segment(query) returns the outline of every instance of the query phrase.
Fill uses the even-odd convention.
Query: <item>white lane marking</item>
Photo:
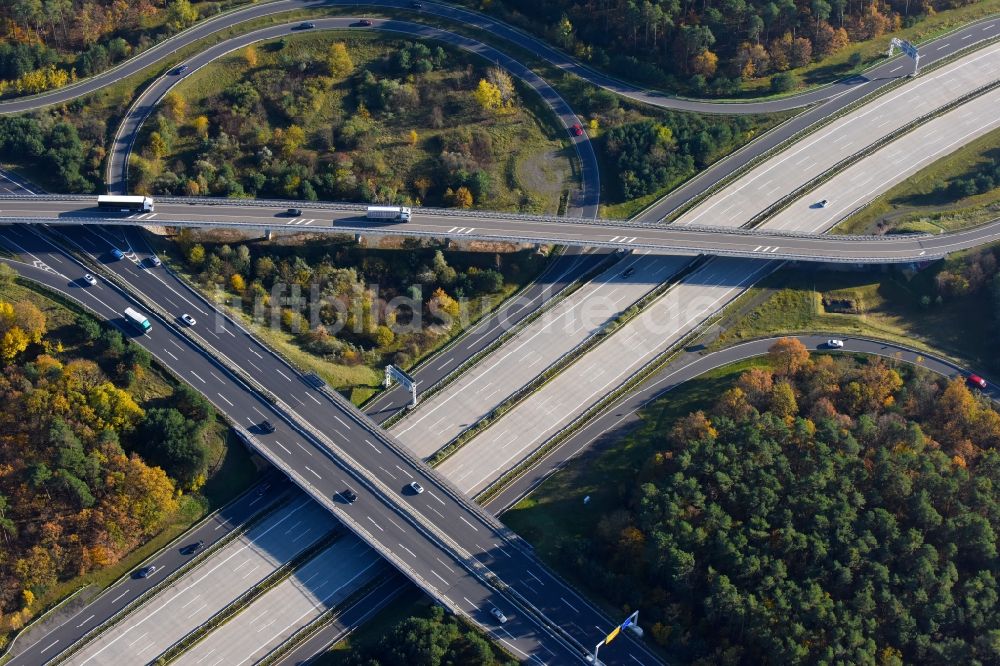
[[[203,383],[208,383],[203,379],[196,373],[192,370],[191,369],[191,374]]]
[[[164,352],[170,356],[176,361],[179,361],[178,357],[177,357],[172,353],[169,351],[165,349],[164,348]]]
[[[896,67],[890,70],[889,69],[889,73],[893,73],[902,69],[903,69],[904,65],[900,65]]]
[[[172,339],[168,339],[169,341],[170,342],[175,345],[178,349],[184,350],[184,347],[183,347],[174,340]]]
[[[234,404],[230,402],[227,398],[220,393],[217,392],[217,395],[223,400],[231,407],[234,407]]]
[[[138,637],[133,641],[129,643],[129,647],[133,646],[137,643],[145,638],[148,634],[148,632],[145,632]]]
[[[225,383],[225,380],[217,375],[217,374],[210,370],[210,374],[217,380],[222,383]]]
[[[937,47],[935,50],[939,51],[947,47],[951,43],[946,43]]]
[[[446,503],[437,496],[434,492],[428,490],[428,494],[444,506],[446,506]]]
[[[427,509],[428,508],[438,515],[440,518],[445,519],[444,515],[433,507],[428,505]]]
[[[447,585],[448,583],[449,582],[432,569],[429,571],[445,584]]]
[[[468,521],[462,516],[459,516],[459,518],[475,531],[479,532],[478,528]]]
[[[95,617],[95,615],[91,614],[88,618],[84,619],[81,623],[77,625],[77,628],[80,628],[85,624]]]
[[[323,404],[313,396],[311,394],[307,393],[306,395],[316,403],[316,404]]]
[[[261,368],[251,361],[247,360],[247,362],[260,372],[263,374],[263,372],[262,368]]]
[[[258,357],[258,358],[263,359],[263,356],[262,356],[258,353],[251,347],[248,347],[249,351]]]
[[[288,449],[280,442],[276,441],[275,443],[280,447],[287,453],[288,453],[290,456],[292,452]]]
[[[308,449],[298,442],[295,443],[300,447],[298,448],[300,448],[311,456],[313,456],[313,453]]]
[[[961,40],[964,40],[969,39],[973,36],[972,34],[968,34],[961,38]]]
[[[436,557],[437,561],[443,566],[450,571],[450,572],[455,573],[454,569],[453,569],[447,564],[442,560],[440,558]]]
[[[780,246],[777,246],[770,250],[771,253],[777,252],[780,248]]]
[[[397,477],[382,466],[379,466],[379,470],[380,469],[390,476],[391,478],[396,479],[397,479]]]
[[[436,369],[440,370],[444,368],[450,364],[455,361],[454,357],[448,359],[442,363],[438,365]]]
[[[566,605],[574,611],[574,612],[579,613],[579,610],[571,604],[564,598],[560,596],[560,600]]]
[[[409,472],[397,464],[395,467],[402,472],[407,476],[412,479],[414,477]]]
[[[349,428],[348,424],[344,422],[344,421],[334,414],[333,417],[336,420],[345,428]]]
[[[398,523],[393,519],[387,515],[387,519],[391,522],[392,522],[394,526],[402,532],[405,532],[405,529]]]
[[[368,515],[367,519],[381,531],[384,531],[384,528],[383,528],[375,521],[369,516]]]
[[[307,470],[314,475],[318,479],[322,479],[322,478],[319,474],[309,467],[308,466],[304,466],[306,470]]]
[[[48,645],[44,648],[40,650],[40,654],[43,653],[54,646],[61,641],[59,640],[61,639],[57,639]]]
[[[289,377],[278,368],[274,369],[283,377],[289,381],[293,380]]]
[[[194,595],[189,601],[181,606],[181,610],[185,608],[196,601],[200,599],[200,595]]]
[[[529,570],[525,570],[526,573],[544,587],[544,582],[540,579],[533,573]]]
[[[402,544],[400,542],[399,546],[405,550],[412,556],[415,558],[416,556],[414,552]]]
[[[252,406],[252,409],[262,416],[262,417],[267,418],[267,415],[265,414],[255,406]]]
[[[381,450],[376,447],[373,443],[366,439],[365,438],[365,443],[367,444],[378,453],[382,454]]]

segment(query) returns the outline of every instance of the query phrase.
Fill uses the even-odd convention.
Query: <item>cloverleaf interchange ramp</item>
[[[402,236],[554,244],[623,249],[643,249],[680,254],[864,264],[905,263],[940,258],[950,253],[997,241],[1000,236],[1000,223],[993,223],[965,231],[936,235],[843,236],[804,232],[683,225],[628,224],[563,218],[533,218],[497,213],[468,214],[414,210],[413,221],[403,224],[383,224],[365,219],[362,206],[285,202],[255,202],[251,205],[220,200],[189,200],[174,197],[158,200],[155,214],[109,214],[95,209],[92,197],[0,195],[0,223],[68,225],[156,226],[237,228],[259,232],[287,229],[323,233]],[[302,206],[302,215],[290,219],[284,212],[289,203]]]
[[[618,240],[620,241],[615,241],[619,246],[622,245],[622,241]],[[161,222],[163,221],[157,220],[155,221],[151,221],[151,223]],[[763,246],[766,247],[770,247],[768,246]],[[332,223],[332,219],[331,217],[331,221]],[[611,242],[613,241],[609,241],[607,242]],[[307,204],[306,204],[307,206],[309,205]],[[610,245],[613,246],[615,245]]]

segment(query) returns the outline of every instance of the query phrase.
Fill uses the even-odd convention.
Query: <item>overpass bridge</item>
[[[262,233],[276,231],[439,238],[650,250],[683,255],[709,255],[818,262],[864,264],[910,263],[939,259],[951,253],[1000,240],[1000,220],[966,230],[944,234],[906,234],[875,236],[841,235],[697,225],[676,225],[447,209],[415,209],[410,223],[389,223],[365,218],[365,205],[306,202],[169,197],[157,199],[154,213],[115,213],[97,209],[94,197],[63,195],[0,195],[0,223],[201,227],[233,228]],[[804,210],[802,215],[821,216],[825,210],[815,203]],[[302,212],[294,216],[288,214],[290,204]]]

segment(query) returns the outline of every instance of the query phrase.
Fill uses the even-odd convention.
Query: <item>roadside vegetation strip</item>
[[[834,113],[823,117],[764,152],[750,160],[714,183],[704,191],[692,197],[673,210],[662,219],[662,223],[672,223],[682,216],[763,163],[771,159],[800,141],[847,115],[869,104],[878,98],[915,79],[900,77],[870,92]],[[962,50],[925,66],[921,71],[921,76],[927,73],[938,69],[964,57],[970,53],[984,48],[1000,41],[1000,37],[977,42]],[[634,217],[639,217],[659,204],[659,199],[641,211]],[[738,155],[738,151],[711,165],[715,166]],[[791,118],[767,132],[773,132],[793,118]],[[747,145],[748,147],[767,134],[765,133]],[[819,108],[819,104],[811,109]]]
[[[211,546],[207,548],[124,607],[103,623],[96,626],[52,660],[50,664],[59,664],[64,662],[104,633],[118,625],[133,612],[145,604],[165,589],[205,562],[230,543],[239,538],[288,502],[289,497],[281,501],[272,503]]]
[[[610,252],[605,260],[601,261],[596,267],[567,286],[508,330],[482,350],[476,353],[431,387],[419,394],[420,400],[418,406],[454,382],[486,357],[496,351],[538,319],[549,312],[558,304],[573,294],[620,259],[620,255]],[[397,412],[380,423],[381,427],[387,430],[411,413],[417,411],[405,409]]]
[[[510,410],[525,400],[599,344],[610,338],[614,333],[705,263],[705,258],[695,258],[666,281],[657,286],[628,308],[606,324],[602,329],[556,360],[532,380],[516,391],[488,414],[440,448],[428,461],[430,465],[436,467],[453,455],[467,443],[488,428]]]
[[[413,375],[467,338],[480,325],[486,322],[488,318],[500,311],[503,307],[513,302],[518,298],[530,287],[534,286],[552,270],[557,258],[564,254],[565,246],[555,246],[548,256],[548,266],[541,271],[538,275],[505,298],[499,301],[487,312],[483,314],[472,324],[438,348],[429,351],[415,362],[406,372]],[[385,396],[387,390],[381,384],[378,390],[358,405],[359,409],[364,409]],[[422,391],[421,395],[425,395],[438,384],[434,384]],[[552,298],[558,297],[561,292],[557,292]],[[448,379],[449,375],[439,381]],[[572,285],[567,285],[564,290]],[[386,427],[383,421],[382,426]]]
[[[885,146],[918,129],[930,121],[945,115],[971,101],[1000,87],[1000,78],[954,99],[926,114],[917,118],[889,133],[884,135],[855,153],[846,157],[806,183],[797,188],[752,217],[744,226],[751,228],[757,227],[808,193],[832,179],[843,171],[870,156]],[[877,198],[873,198],[844,215],[841,220],[848,218],[869,205]]]
[[[246,591],[207,620],[172,645],[157,657],[154,664],[167,664],[173,662],[215,630],[248,608],[252,603],[292,575],[300,568],[333,544],[347,532],[343,527],[337,526],[310,546],[276,569],[261,581]]]

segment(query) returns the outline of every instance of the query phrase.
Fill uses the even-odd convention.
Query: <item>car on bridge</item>
[[[93,286],[97,284],[96,278],[91,274],[88,273],[83,276],[83,280],[88,284]]]
[[[183,555],[192,555],[196,553],[204,547],[204,543],[203,539],[185,546],[180,549],[180,553]]]
[[[352,504],[358,499],[358,495],[354,491],[348,488],[340,493],[341,496],[347,504]]]
[[[196,324],[196,320],[189,314],[185,313],[181,315],[181,319],[186,325],[190,326],[194,326]]]
[[[425,491],[422,485],[416,481],[414,481],[408,484],[409,489],[415,494],[421,494]]]
[[[490,613],[501,625],[507,622],[507,618],[503,612],[495,606],[491,608]]]
[[[120,260],[123,259],[124,255],[120,250],[116,248],[112,248],[111,253],[112,257],[116,260]]]
[[[139,579],[143,579],[147,578],[154,573],[157,569],[157,565],[148,565],[136,571],[133,575],[134,578]]]

